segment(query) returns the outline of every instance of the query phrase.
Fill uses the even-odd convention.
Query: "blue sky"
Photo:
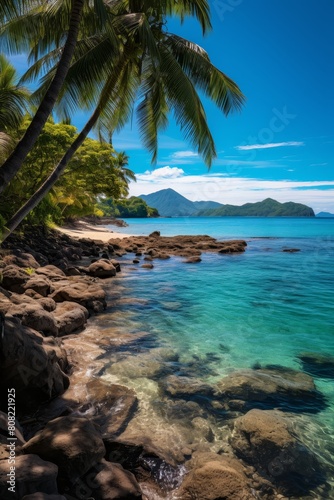
[[[189,20],[182,26],[174,20],[169,20],[168,29],[198,43],[207,50],[213,63],[236,81],[246,97],[246,103],[241,113],[234,114],[226,118],[209,102],[204,100],[208,121],[216,143],[218,157],[209,172],[196,152],[186,143],[171,116],[170,127],[160,136],[158,163],[153,167],[141,143],[135,120],[114,137],[114,147],[119,150],[125,150],[130,157],[130,167],[137,175],[137,183],[132,183],[130,193],[135,195],[144,194],[171,187],[192,200],[214,200],[224,203],[241,204],[250,201],[259,201],[269,196],[278,200],[301,202],[313,207],[315,211],[326,210],[334,212],[334,128],[333,124],[334,106],[334,42],[333,37],[334,1],[328,0],[211,0],[213,31],[204,38],[196,22]],[[83,124],[84,116],[80,115],[72,121],[79,127]]]

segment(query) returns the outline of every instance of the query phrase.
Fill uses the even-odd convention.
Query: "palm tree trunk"
[[[53,171],[36,192],[32,196],[16,213],[6,225],[6,229],[4,230],[1,238],[2,242],[13,232],[22,221],[39,203],[48,193],[57,181],[63,172],[77,150],[78,150],[97,121],[100,115],[101,111],[98,106],[80,133],[69,148]]]
[[[19,170],[29,152],[33,147],[54,106],[67,74],[74,52],[78,36],[80,22],[84,4],[84,0],[75,0],[72,9],[68,33],[65,45],[54,77],[37,111],[24,135],[10,156],[0,168],[0,193],[3,191]]]

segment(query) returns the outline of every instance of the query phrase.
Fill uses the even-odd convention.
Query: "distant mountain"
[[[197,215],[204,216],[253,216],[270,217],[281,216],[300,217],[298,216],[314,217],[314,212],[312,208],[302,204],[291,202],[281,203],[270,198],[268,198],[260,202],[252,203],[247,203],[241,206],[225,205],[219,208],[207,210],[201,210]]]
[[[260,202],[254,203],[248,203],[241,206],[225,205],[211,201],[206,201],[192,202],[172,189],[167,188],[148,195],[141,195],[140,198],[144,200],[150,207],[156,208],[161,216],[169,217],[186,216],[256,216],[267,217],[284,216],[297,217],[301,216],[314,217],[314,213],[313,209],[305,205],[292,202],[281,203],[270,198]]]
[[[223,206],[217,202],[207,201],[192,202],[172,189],[168,188],[169,189],[164,189],[148,195],[140,195],[140,198],[144,200],[150,207],[156,208],[161,216],[190,216],[197,215],[198,210],[212,209]]]
[[[327,212],[319,212],[321,213],[317,213],[316,216],[317,217],[329,218],[333,218],[334,216],[334,214]]]

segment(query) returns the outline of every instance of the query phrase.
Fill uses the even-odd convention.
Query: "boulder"
[[[282,483],[286,490],[292,493],[295,488],[307,489],[307,485],[314,485],[321,474],[320,468],[316,458],[303,444],[299,442],[293,434],[290,424],[282,412],[254,409],[235,420],[231,440],[231,444],[237,456],[256,468],[259,473],[275,483]]]
[[[3,288],[10,291],[19,293],[23,293],[25,289],[24,286],[28,280],[29,280],[30,276],[27,271],[15,265],[7,265],[2,271],[2,282],[1,284]]]
[[[201,257],[197,255],[195,256],[191,256],[187,258],[184,262],[187,263],[198,263],[202,261]]]
[[[74,485],[72,493],[78,498],[94,498],[94,500],[127,500],[142,499],[142,494],[141,489],[134,475],[130,472],[124,469],[120,464],[112,463],[103,460],[91,469]]]
[[[32,276],[25,284],[23,288],[25,289],[23,290],[29,290],[29,289],[33,290],[42,296],[45,297],[50,294],[51,288],[51,282],[47,278],[39,276]]]
[[[81,305],[75,302],[64,301],[57,304],[56,309],[53,314],[55,318],[59,336],[67,335],[73,332],[78,331],[82,329],[86,323],[89,314],[87,309]]]
[[[3,257],[3,262],[7,265],[14,265],[23,268],[32,269],[36,269],[41,266],[40,265],[37,261],[34,256],[29,253],[21,252],[17,250],[18,251],[11,251],[12,253]]]
[[[202,382],[201,380],[190,377],[185,377],[173,375],[168,375],[161,383],[161,385],[165,391],[171,396],[176,397],[184,397],[197,395],[206,396],[212,396],[214,392],[214,388],[211,386]]]
[[[217,383],[218,395],[225,400],[241,400],[247,402],[245,406],[246,411],[252,408],[278,408],[285,409],[289,411],[297,411],[306,410],[310,412],[317,412],[326,407],[326,401],[324,397],[321,393],[317,391],[312,377],[302,372],[282,367],[275,366],[262,369],[252,370],[242,370],[234,372],[227,376]]]
[[[107,278],[112,277],[116,275],[116,269],[112,263],[107,261],[108,260],[101,259],[91,264],[88,268],[88,272],[92,277]]]
[[[83,280],[77,281],[71,281],[64,283],[54,284],[56,289],[51,296],[56,302],[65,302],[63,301],[75,302],[83,306],[90,311],[96,312],[100,312],[104,310],[106,306],[106,294],[102,287],[94,283],[89,282]]]
[[[36,273],[37,275],[41,275],[53,280],[62,278],[66,276],[64,272],[60,269],[57,267],[53,265],[45,265],[47,266],[43,266],[36,269]]]
[[[58,465],[59,469],[59,477],[60,481],[68,481],[73,483],[104,457],[105,453],[105,448],[100,434],[88,419],[81,417],[66,416],[64,417],[59,417],[47,423],[44,429],[39,432],[23,446],[24,453],[35,453],[45,460],[48,460]]]
[[[145,269],[153,269],[154,267],[154,265],[153,264],[145,263],[147,264],[142,264],[141,267]]]
[[[53,463],[45,461],[35,454],[17,455],[15,462],[15,493],[8,491],[8,469],[9,465],[7,460],[0,460],[0,496],[1,500],[20,500],[25,496],[37,492],[41,492],[49,494],[57,494],[58,492],[56,480],[58,471],[58,467]]]
[[[37,299],[39,304],[47,311],[49,312],[53,312],[56,308],[56,302],[50,297],[42,297]]]
[[[121,272],[121,268],[120,264],[117,260],[113,259],[110,259],[110,261],[113,265],[115,268],[117,273],[120,272]]]
[[[1,312],[4,316],[12,306],[12,303],[10,299],[10,295],[6,295],[0,291],[0,314]]]
[[[33,301],[33,303],[22,303],[19,305],[13,305],[7,312],[7,316],[19,318],[23,325],[27,326],[39,332],[41,332],[45,335],[49,335],[58,336],[58,330],[54,316],[50,312],[46,311],[38,301]]]
[[[7,388],[11,387],[15,388],[17,397],[17,405],[33,405],[34,400],[44,401],[61,394],[69,387],[69,380],[66,374],[62,370],[60,365],[64,363],[64,358],[61,362],[57,354],[57,350],[49,345],[47,339],[35,331],[20,324],[18,320],[7,318],[5,322],[4,334],[2,340],[0,348],[0,356],[2,372],[2,376],[0,380],[0,389],[7,392]]]
[[[94,379],[86,384],[88,400],[95,408],[95,412],[92,418],[97,425],[98,423],[103,439],[120,434],[125,428],[128,422],[136,411],[138,401],[134,391],[124,386],[113,384],[106,384],[99,379]]]
[[[173,498],[180,500],[191,500],[195,499],[206,500],[254,500],[255,497],[252,493],[248,483],[247,478],[240,468],[236,461],[225,459],[218,455],[208,454],[212,456],[210,461],[205,461],[195,468],[187,475],[178,491]]]
[[[242,240],[230,240],[232,241],[222,242],[220,244],[220,248],[217,252],[221,254],[232,253],[240,253],[245,252],[247,245],[246,241]]]

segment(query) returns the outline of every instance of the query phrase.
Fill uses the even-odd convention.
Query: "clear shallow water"
[[[222,218],[178,219],[129,220],[130,224],[124,231],[134,234],[148,234],[154,230],[160,230],[162,235],[189,234],[208,234],[217,238],[246,238],[248,243],[247,251],[241,255],[203,254],[201,264],[185,265],[181,259],[175,258],[165,261],[154,260],[154,269],[126,273],[122,281],[122,296],[146,299],[147,303],[122,306],[130,313],[128,327],[134,331],[145,330],[153,335],[158,345],[174,349],[179,353],[181,366],[197,360],[197,377],[214,381],[235,369],[250,368],[256,364],[274,364],[301,370],[303,366],[297,356],[304,351],[334,356],[334,302],[333,298],[334,272],[334,219],[296,219]],[[296,426],[303,431],[303,438],[322,458],[330,467],[334,446],[334,379],[318,377],[314,378],[317,387],[326,397],[329,405],[317,413],[296,416]],[[281,252],[285,248],[298,248],[301,252],[293,253]],[[205,361],[213,358],[209,368]],[[327,494],[313,498],[328,498]]]

